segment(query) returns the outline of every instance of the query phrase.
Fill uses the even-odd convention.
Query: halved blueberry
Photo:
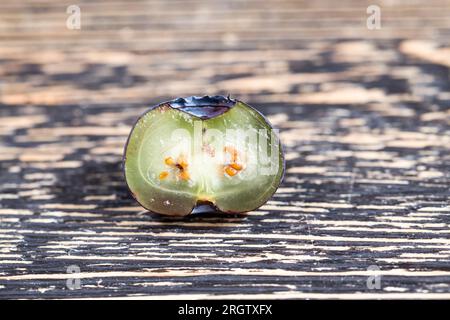
[[[156,213],[171,215],[189,215],[196,207],[208,204],[225,213],[239,213],[253,210],[261,206],[271,197],[278,187],[284,174],[284,158],[280,142],[275,132],[262,114],[243,102],[222,96],[185,97],[163,103],[151,108],[137,120],[129,136],[124,155],[124,168],[127,184],[136,200],[145,208]]]

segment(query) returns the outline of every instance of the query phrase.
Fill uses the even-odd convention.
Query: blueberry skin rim
[[[149,212],[167,216],[166,214],[150,210],[140,203],[135,194],[131,189],[127,181],[125,168],[126,162],[126,151],[134,129],[139,121],[149,112],[161,106],[168,106],[172,108],[189,114],[202,120],[205,120],[213,118],[222,114],[234,107],[237,103],[241,103],[250,108],[262,117],[270,127],[272,130],[273,127],[267,117],[258,110],[250,105],[237,99],[233,99],[228,95],[227,97],[219,95],[211,96],[206,95],[202,96],[191,96],[183,98],[178,98],[160,103],[150,107],[141,114],[134,123],[128,136],[124,148],[121,165],[124,178],[128,189],[134,199],[138,204]],[[279,145],[281,155],[282,173],[277,187],[270,196],[269,199],[274,195],[284,180],[286,168],[284,148],[278,135],[274,131],[274,133]],[[221,109],[223,112],[200,116],[194,114],[189,110],[182,110],[185,108],[193,108],[191,107],[202,108],[212,107],[225,108],[227,109]],[[208,203],[216,213],[233,214],[243,214],[258,209],[260,206],[250,210],[243,212],[223,211],[218,208],[212,203]],[[197,202],[190,213],[181,217],[185,217],[193,215],[196,208],[204,203]]]
[[[177,98],[169,102],[173,108],[192,107],[213,106],[217,106],[232,107],[236,104],[237,100],[229,98],[230,96],[225,97],[220,95],[212,96],[208,96],[206,95],[202,97],[198,96],[193,96],[182,98]]]

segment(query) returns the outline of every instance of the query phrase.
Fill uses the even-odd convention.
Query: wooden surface
[[[0,298],[89,298],[98,297],[189,298],[450,298],[450,191],[450,83],[450,2],[429,0],[424,8],[419,1],[377,1],[382,10],[382,29],[366,29],[367,1],[318,1],[208,1],[198,0],[176,1],[77,1],[82,13],[81,30],[66,29],[66,7],[72,3],[53,0],[19,2],[10,0],[0,2]],[[228,93],[261,109],[279,130],[286,150],[287,170],[282,186],[265,206],[245,216],[205,216],[182,220],[158,217],[142,210],[129,195],[121,171],[122,148],[133,122],[149,105],[180,96]],[[81,278],[80,288],[71,290],[66,286],[68,277]],[[366,285],[378,275],[380,289]],[[78,268],[81,274],[67,274]]]

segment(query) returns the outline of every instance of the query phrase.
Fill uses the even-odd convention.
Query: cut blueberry
[[[136,122],[128,138],[124,156],[124,168],[127,184],[136,200],[144,207],[153,212],[169,215],[188,215],[197,207],[207,205],[213,206],[217,211],[228,213],[240,213],[253,210],[261,206],[271,197],[278,187],[284,174],[284,157],[279,139],[267,120],[257,111],[248,105],[240,101],[221,96],[205,96],[182,98],[163,103],[149,109]]]

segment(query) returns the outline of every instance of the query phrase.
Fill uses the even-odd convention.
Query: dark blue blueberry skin
[[[220,115],[224,113],[234,106],[237,101],[228,97],[220,96],[206,96],[200,97],[194,96],[183,98],[178,98],[167,103],[173,108],[184,112],[202,119],[208,119],[213,118]]]

